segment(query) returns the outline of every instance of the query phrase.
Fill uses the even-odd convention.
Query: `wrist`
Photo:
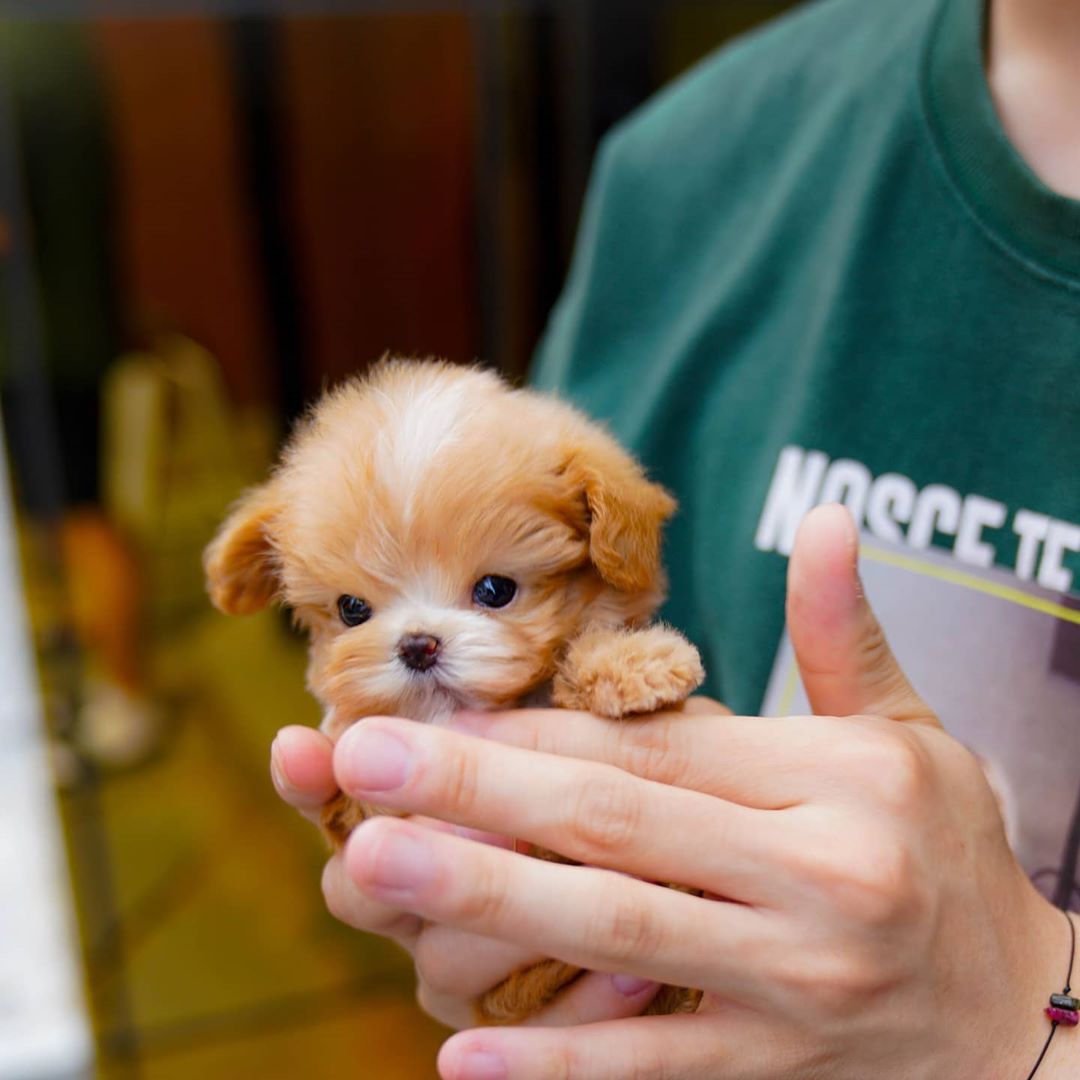
[[[1053,1025],[1046,1012],[1051,994],[1061,994],[1072,980],[1071,992],[1075,997],[1077,976],[1080,972],[1076,955],[1080,942],[1076,916],[1066,914],[1032,891],[1034,898],[1030,915],[1031,935],[1018,934],[1017,938],[1022,941],[1026,938],[1031,947],[1028,963],[1017,984],[1016,1011],[1017,1027],[1013,1045],[1027,1047],[1028,1059],[1017,1058],[1012,1073],[1018,1080],[1026,1080],[1039,1063],[1032,1080],[1065,1080],[1076,1076],[1077,1054],[1080,1049],[1079,1029],[1063,1024]],[[1003,1070],[1001,1080],[1009,1080]]]
[[[968,913],[970,940],[967,965],[969,978],[955,971],[947,992],[951,1003],[949,1025],[952,1059],[930,1076],[976,1076],[990,1080],[1027,1080],[1052,1029],[1045,1012],[1050,996],[1064,987],[1069,959],[1070,933],[1064,914],[1036,891],[1019,865],[1011,860],[1011,873],[1004,868],[984,910]],[[1059,1030],[1033,1080],[1057,1080],[1058,1056],[1068,1033]],[[974,999],[968,992],[978,987]],[[968,996],[963,1006],[956,1000]]]

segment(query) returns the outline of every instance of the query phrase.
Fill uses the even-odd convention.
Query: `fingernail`
[[[497,1054],[487,1051],[474,1051],[463,1058],[459,1075],[462,1080],[506,1080],[509,1074],[505,1061]]]
[[[624,997],[633,997],[638,996],[657,985],[655,981],[624,974],[617,974],[612,976],[612,982],[617,992]]]
[[[435,877],[435,865],[427,844],[419,839],[402,832],[397,832],[384,838],[375,851],[371,871],[371,876],[375,884],[386,890],[397,892],[413,891],[429,883]]]
[[[413,758],[411,750],[401,739],[380,730],[369,730],[362,724],[354,727],[344,738],[348,740],[346,762],[342,779],[344,787],[371,792],[381,792],[393,790],[404,785],[412,774]]]
[[[288,781],[277,759],[278,751],[278,740],[275,738],[271,745],[270,756],[270,771],[272,780],[275,787],[280,793],[286,793],[292,790],[292,786]]]

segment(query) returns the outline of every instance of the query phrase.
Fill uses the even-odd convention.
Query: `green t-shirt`
[[[664,615],[700,645],[710,676],[707,688],[741,712],[758,711],[771,678],[770,704],[782,709],[796,701],[781,641],[786,556],[798,517],[818,501],[845,501],[864,530],[866,585],[900,657],[948,724],[1004,771],[1005,800],[1035,786],[1063,794],[1053,823],[1036,823],[1034,807],[1019,815],[1020,846],[1054,863],[1080,771],[1080,204],[1047,190],[1018,156],[999,126],[983,71],[983,0],[832,0],[802,9],[708,59],[613,132],[599,154],[570,279],[543,342],[534,376],[603,420],[681,500],[666,543],[672,593]]]

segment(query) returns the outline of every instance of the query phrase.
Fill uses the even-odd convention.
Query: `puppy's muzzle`
[[[441,643],[439,639],[430,635],[420,634],[407,634],[401,638],[398,644],[398,656],[407,667],[413,670],[422,672],[428,670],[437,663]]]

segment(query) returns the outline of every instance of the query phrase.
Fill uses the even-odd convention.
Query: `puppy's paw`
[[[353,829],[372,814],[370,809],[354,801],[341,791],[323,806],[320,815],[320,823],[323,833],[333,850],[338,851],[343,847]]]
[[[703,682],[704,670],[697,649],[678,632],[663,624],[636,630],[590,629],[572,641],[553,681],[552,698],[558,707],[584,710],[611,718],[651,712],[680,703]]]
[[[473,1008],[479,1023],[488,1025],[517,1023],[536,1013],[551,1002],[561,990],[581,974],[581,969],[550,958],[514,973],[480,999]]]

